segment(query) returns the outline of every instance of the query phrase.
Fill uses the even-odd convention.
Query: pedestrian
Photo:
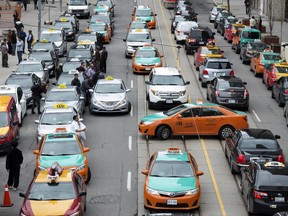
[[[86,76],[86,80],[88,77],[88,79],[93,77],[93,76],[95,73],[95,68],[93,63],[91,63],[88,70],[87,69]]]
[[[94,85],[93,80],[94,79],[90,78],[88,79],[84,79],[82,83],[81,84],[80,89],[85,98],[85,105],[88,106],[90,101],[90,94],[89,89],[92,89]]]
[[[11,39],[11,45],[12,49],[11,52],[12,56],[15,56],[16,46],[17,41],[17,37],[15,31],[16,30],[12,30]]]
[[[97,43],[96,43],[100,50],[102,50],[104,41],[104,37],[101,33],[97,32],[96,35],[97,39]]]
[[[250,27],[252,28],[256,28],[256,21],[254,16],[253,15],[250,19]]]
[[[17,36],[19,36],[19,34],[22,28],[24,28],[24,26],[22,22],[21,22],[19,18],[18,18],[16,22],[15,23],[15,27],[17,32]]]
[[[34,10],[36,10],[37,9],[38,11],[38,0],[33,0],[34,2]]]
[[[23,158],[22,151],[17,148],[18,144],[18,142],[17,141],[13,141],[11,144],[11,150],[7,153],[6,162],[6,169],[8,173],[9,171],[8,181],[7,183],[9,188],[11,190],[13,185],[13,190],[16,191],[18,187],[19,183],[20,169],[20,167],[23,162]]]
[[[27,0],[22,0],[22,2],[24,6],[24,10],[27,11]]]
[[[7,34],[7,38],[8,52],[10,54],[12,54],[12,31],[13,30],[9,29]]]
[[[5,38],[4,40],[1,44],[2,61],[2,67],[4,67],[8,68],[8,48],[7,41]]]
[[[34,39],[34,37],[32,33],[32,30],[29,30],[28,33],[27,39],[28,51],[30,52],[32,48],[32,44]]]
[[[17,10],[19,21],[21,18],[21,14],[22,16],[21,12],[22,14],[22,2],[20,1],[18,1],[16,5],[16,12]]]
[[[250,0],[245,0],[244,2],[246,9],[246,14],[248,15],[250,12],[250,2],[251,4]]]
[[[83,62],[81,62],[80,66],[75,69],[79,72],[85,72],[86,71],[85,67],[85,63]]]
[[[64,64],[60,63],[59,64],[55,71],[55,77],[57,81],[59,77],[63,71],[63,65]]]
[[[74,77],[71,82],[72,87],[73,86],[77,86],[79,89],[81,85],[79,78],[78,77],[78,73],[76,73],[75,72]]]
[[[97,82],[99,79],[105,79],[105,75],[102,71],[98,70],[93,76],[92,79],[95,86]]]
[[[106,73],[106,62],[108,57],[108,53],[105,46],[103,46],[103,48],[101,52],[100,53],[100,70],[105,73]]]
[[[22,60],[23,49],[24,45],[23,42],[19,36],[18,39],[18,40],[16,44],[17,51],[18,63],[19,65]]]
[[[10,2],[10,0],[5,0],[5,9],[7,10],[6,6],[7,7],[8,6],[10,11],[11,7]]]
[[[41,114],[40,107],[40,102],[42,95],[42,93],[46,93],[47,91],[47,86],[46,84],[34,83],[33,84],[32,88],[31,86],[32,98],[33,102],[31,110],[31,114],[35,114],[35,113],[34,109],[37,104],[37,108],[38,114]]]
[[[70,129],[71,131],[76,133],[79,137],[80,139],[85,140],[86,140],[86,136],[85,133],[86,127],[80,120],[78,115],[74,115],[73,118],[73,120],[71,124]]]
[[[94,62],[96,69],[96,71],[100,70],[100,49],[97,45],[96,48],[96,49],[94,57]]]
[[[15,23],[16,25],[16,20],[17,22],[19,18],[20,21],[19,16],[19,15],[16,9],[13,14],[14,25]]]
[[[25,51],[25,41],[27,36],[25,32],[24,33],[24,28],[22,27],[19,33],[19,36],[23,42],[23,53],[26,54]]]

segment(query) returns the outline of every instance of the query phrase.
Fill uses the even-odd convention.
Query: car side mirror
[[[69,5],[67,2],[66,5]]]
[[[178,114],[176,117],[176,119],[181,119],[182,118],[181,114]]]
[[[39,150],[33,150],[33,154],[38,155],[39,155]]]
[[[83,152],[89,152],[90,150],[91,149],[87,147],[83,149]]]
[[[40,124],[40,121],[39,120],[35,120],[34,123],[36,124]]]
[[[87,192],[85,191],[81,192],[78,194],[78,197],[85,196],[87,195]]]
[[[186,81],[185,84],[185,85],[189,85],[190,83],[190,81]]]
[[[126,92],[131,92],[131,89],[126,89]]]
[[[221,50],[221,53],[224,53],[224,50]]]
[[[20,192],[19,195],[21,197],[26,198],[26,195],[25,194]]]
[[[197,176],[201,176],[205,174],[203,173],[205,172],[201,171],[198,170],[196,174]]]
[[[92,93],[93,93],[93,89],[89,89],[89,92]]]
[[[142,174],[147,176],[149,172],[148,170],[145,170],[141,171]]]
[[[12,70],[12,73],[15,73],[15,70]]]
[[[275,135],[275,139],[280,139],[282,137],[279,135]]]
[[[41,100],[44,101],[45,101],[45,97],[42,97]]]
[[[247,85],[247,82],[243,82],[244,85]]]
[[[79,96],[81,97],[78,99],[83,100],[86,98],[84,96]],[[92,91],[93,91],[93,90],[92,89]]]

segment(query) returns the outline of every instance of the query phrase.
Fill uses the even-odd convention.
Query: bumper
[[[129,112],[129,106],[128,101],[126,104],[118,106],[112,107],[106,107],[99,105],[94,104],[91,100],[90,108],[90,112],[93,113],[125,113]]]
[[[71,14],[75,15],[77,17],[85,17],[90,16],[90,12],[89,11],[87,12],[79,12],[81,13],[77,12],[73,12],[73,9],[71,13]]]
[[[206,83],[212,81],[215,77],[214,76],[212,77],[206,75],[202,76],[204,75],[200,75],[202,83],[208,84]]]
[[[144,66],[141,65],[141,66],[133,64],[132,66],[133,72],[138,73],[147,73],[149,74],[152,69],[156,67],[162,67],[162,64],[157,66],[154,65]]]
[[[216,15],[210,14],[210,18],[209,16],[210,21],[215,21]]]
[[[225,106],[231,108],[245,108],[249,106],[249,100],[245,99],[236,99],[230,98],[232,99],[216,99],[217,103],[216,101],[217,104]],[[232,101],[233,100],[235,101]]]
[[[167,102],[167,100],[162,100],[154,102],[150,100],[150,104],[152,107],[159,108],[170,108],[183,104],[188,102],[189,101],[184,101],[182,102],[178,100],[176,101],[172,100],[171,104],[170,102]]]
[[[0,153],[4,152],[8,152],[11,148],[11,145],[12,141],[0,140]]]
[[[252,200],[254,201],[251,201],[253,204],[254,209],[253,207],[254,212],[252,213],[259,214],[267,214],[272,215],[277,212],[286,211],[287,211],[288,205],[287,203],[265,203],[264,201],[256,199]]]
[[[156,27],[156,22],[154,19],[153,21],[147,22],[147,25],[149,29],[155,29]]]

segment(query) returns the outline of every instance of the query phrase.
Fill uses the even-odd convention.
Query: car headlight
[[[146,121],[141,123],[144,125],[148,125],[153,123],[153,121]]]
[[[1,139],[7,138],[9,134],[7,133],[5,134],[0,136],[0,140]]]
[[[184,96],[186,94],[186,90],[182,91],[179,92],[180,96]]]
[[[133,47],[129,46],[127,46],[128,51],[129,50],[133,50]]]
[[[93,104],[97,105],[101,105],[101,104],[97,99],[93,98]]]
[[[185,193],[186,197],[188,195],[193,195],[197,193],[198,193],[199,189],[197,188],[195,188],[195,189],[187,191],[186,195]]]
[[[143,64],[135,62],[135,65],[140,66]]]
[[[78,171],[83,170],[84,170],[86,166],[87,165],[83,164],[79,166],[78,166],[76,170]]]
[[[68,216],[79,216],[80,214],[79,210],[78,212],[73,213]]]
[[[118,104],[121,105],[125,105],[127,102],[125,98],[124,100],[123,100]]]
[[[161,62],[158,62],[157,64],[156,62],[154,66],[160,66]]]
[[[25,214],[21,212],[20,215],[23,216],[28,216],[26,215]]]
[[[159,92],[156,90],[151,89],[151,92],[156,96],[158,96]]]
[[[154,195],[159,195],[159,192],[156,190],[154,190],[148,187],[146,187],[147,194],[148,193]]]

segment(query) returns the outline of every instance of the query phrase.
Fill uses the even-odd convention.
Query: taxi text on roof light
[[[67,88],[66,84],[62,84],[64,83],[60,84],[59,84],[57,88],[60,89],[66,89]]]
[[[47,43],[49,41],[46,39],[42,39],[41,42],[43,43]]]
[[[104,79],[107,80],[113,80],[115,79],[111,76],[108,76]]]
[[[74,62],[75,62],[78,61],[76,62],[80,61],[79,58],[73,58],[69,61]]]
[[[68,21],[67,18],[62,18],[61,17],[60,22],[67,22]]]
[[[90,40],[86,39],[88,40],[82,40],[77,43],[80,45],[85,45],[90,44],[94,44],[94,42]],[[78,48],[78,47],[77,46],[77,48]],[[82,48],[82,47],[81,46],[81,48]]]
[[[63,103],[58,103],[52,106],[54,107],[52,108],[57,109],[67,109],[68,107],[68,105]]]
[[[274,161],[269,162],[265,163],[265,167],[285,167],[285,165],[283,163]]]
[[[167,154],[182,154],[181,150],[179,148],[171,147],[169,149],[168,147]]]
[[[214,42],[210,42],[208,43],[207,44],[207,48],[214,48],[215,47],[213,43]]]
[[[143,32],[143,30],[141,29],[135,29],[134,32]]]
[[[55,31],[55,29],[53,28],[49,28],[48,31],[51,32]]]

